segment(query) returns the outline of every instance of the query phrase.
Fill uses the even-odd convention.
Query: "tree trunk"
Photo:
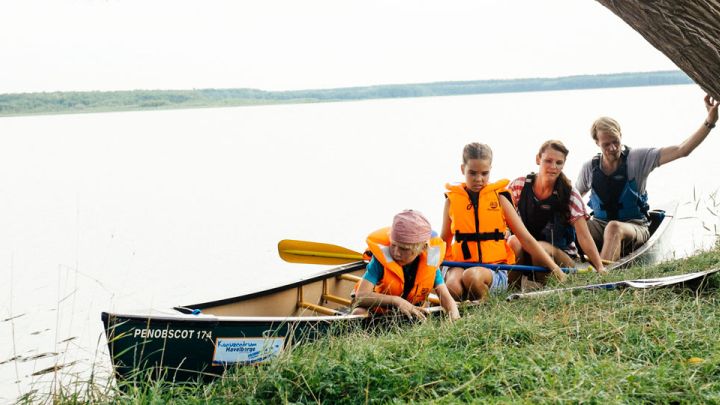
[[[716,99],[720,97],[720,81],[717,77],[720,73],[720,0],[596,0],[608,8],[644,37],[648,42],[667,56],[671,60],[704,90]]]

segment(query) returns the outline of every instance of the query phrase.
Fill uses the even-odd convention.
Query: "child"
[[[425,302],[431,290],[435,289],[443,308],[451,321],[459,318],[458,308],[442,279],[439,268],[445,252],[445,244],[439,237],[433,237],[429,221],[418,211],[407,210],[395,215],[391,228],[384,228],[374,232],[368,236],[367,241],[372,258],[368,264],[366,272],[356,288],[354,299],[355,308],[352,314],[367,314],[370,308],[382,311],[382,307],[394,307],[410,318],[425,319],[427,312],[422,306]]]
[[[547,254],[526,229],[515,210],[505,187],[510,181],[504,179],[494,183],[488,182],[492,163],[492,150],[486,144],[472,143],[464,147],[461,170],[466,179],[464,184],[446,185],[447,191],[443,217],[442,238],[450,247],[446,255],[447,260],[470,262],[515,264],[515,253],[505,241],[505,232],[508,226],[516,236],[524,250],[536,259],[532,262],[548,267],[559,281],[565,281],[565,276],[559,267]],[[506,290],[508,285],[507,270],[494,271],[484,267],[473,267],[465,269],[457,267],[447,269],[445,278],[450,294],[457,300],[467,299],[476,300],[486,300],[489,290]]]
[[[598,272],[605,273],[603,264],[587,225],[588,215],[581,197],[562,171],[569,151],[560,140],[549,140],[542,144],[536,158],[536,162],[539,166],[539,172],[515,179],[508,187],[512,195],[512,200],[526,228],[558,265],[569,267],[575,266],[575,259],[579,258],[578,251],[574,241],[576,235],[581,246]],[[546,280],[546,273],[527,274],[530,279],[544,284]],[[511,236],[508,241],[515,251],[520,253],[518,257],[522,256],[522,250],[515,236]],[[510,271],[510,280],[519,280],[522,274]]]

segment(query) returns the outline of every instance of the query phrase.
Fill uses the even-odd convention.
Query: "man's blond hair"
[[[593,123],[590,131],[592,136],[593,140],[598,141],[597,135],[599,131],[603,131],[612,133],[621,139],[622,136],[620,126],[617,121],[612,118],[608,117],[600,117]]]

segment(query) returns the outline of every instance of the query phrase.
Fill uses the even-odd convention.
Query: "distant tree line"
[[[572,76],[556,78],[535,78],[500,80],[460,81],[413,84],[384,85],[327,89],[284,91],[267,91],[256,89],[143,90],[119,91],[66,92],[0,94],[0,116],[7,115],[68,113],[210,107],[290,103],[306,103],[391,98],[440,96],[497,93],[547,91],[601,88],[689,84],[693,82],[683,71],[659,71],[655,72]]]

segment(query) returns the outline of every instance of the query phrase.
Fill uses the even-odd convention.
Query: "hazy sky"
[[[400,0],[236,0],[232,1],[140,0],[0,0],[0,93],[69,90],[172,89],[249,87],[271,90],[339,87],[359,85],[529,77],[551,77],[578,74],[677,69],[674,64],[603,6],[593,0],[467,0],[452,1]]]

